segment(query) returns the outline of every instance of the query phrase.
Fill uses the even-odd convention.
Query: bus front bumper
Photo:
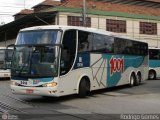
[[[19,86],[11,85],[11,90],[13,94],[17,94],[30,95],[34,95],[45,96],[49,96],[58,97],[59,96],[57,91],[57,87],[23,87]]]

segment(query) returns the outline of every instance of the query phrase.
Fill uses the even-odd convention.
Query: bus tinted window
[[[109,36],[97,34],[94,34],[93,45],[93,50],[91,51],[106,53],[113,53],[114,51],[113,52],[114,48],[113,50],[114,44],[114,38]]]
[[[136,42],[135,46],[134,44],[136,52],[138,55],[147,55],[148,53],[148,47],[147,43]]]
[[[115,42],[114,47],[115,54],[120,54],[135,55],[147,55],[148,53],[148,47],[147,43],[144,43],[136,41],[129,40],[120,38],[115,38]]]
[[[81,52],[87,51],[99,53],[99,52],[102,53],[113,53],[114,51],[113,52],[114,48],[113,50],[114,42],[114,38],[109,36],[98,34],[87,32],[83,31],[79,31],[78,34],[79,45],[78,49],[80,53]]]
[[[131,50],[132,46],[132,42],[130,41],[126,41],[125,39],[119,38],[115,38],[114,49],[114,53],[117,54],[132,54],[132,48]]]
[[[55,44],[55,43],[58,39],[60,37],[58,37],[60,33],[60,31],[58,30],[37,30],[35,31],[30,31],[20,32],[18,35],[16,44],[18,45],[19,44]]]
[[[92,50],[92,44],[93,34],[92,33],[83,31],[79,31],[78,34],[78,42],[79,40],[78,50],[79,52],[90,51]]]
[[[87,52],[102,53],[111,53],[118,54],[135,55],[147,55],[148,53],[148,45],[147,43],[143,43],[138,41],[133,41],[128,39],[120,38],[113,38],[115,37],[100,34],[92,33],[91,32],[79,31],[78,34],[78,38],[79,42],[78,51],[80,52],[84,52],[89,51]]]
[[[156,49],[150,49],[149,52],[149,59],[157,60],[160,59],[160,50]]]

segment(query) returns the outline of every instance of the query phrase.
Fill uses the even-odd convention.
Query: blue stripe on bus
[[[11,77],[12,80],[23,80],[28,81],[30,79],[34,81],[34,80],[38,80],[40,82],[49,82],[53,80],[54,78],[55,77],[42,78],[30,78],[16,77]]]
[[[88,53],[79,53],[77,54],[76,63],[75,61],[74,69],[86,67],[89,67],[90,65],[90,54]]]
[[[14,80],[26,80],[27,82],[28,78],[23,77],[19,77],[11,76],[11,79]]]
[[[32,78],[32,80],[39,80],[41,82],[49,82],[53,80],[55,78],[51,77],[48,77],[50,78]]]
[[[149,60],[149,67],[153,68],[160,67],[160,60]]]
[[[121,78],[123,73],[121,72],[116,72],[111,75],[111,72],[110,74],[112,67],[111,69],[110,61],[112,58],[117,59],[124,59],[124,69],[123,67],[124,71],[123,71],[124,73],[126,69],[130,67],[138,68],[139,66],[143,64],[144,58],[145,57],[139,56],[131,56],[115,55],[107,55],[103,54],[102,57],[103,55],[103,59],[107,59],[108,60],[107,67],[107,78],[106,82],[108,83],[106,83],[108,87],[112,87],[117,85]]]
[[[123,67],[124,71],[123,71],[124,73],[126,69],[127,71],[127,68],[131,67],[136,68],[140,67],[143,63],[144,61],[144,57],[142,56],[132,56],[116,55],[102,54],[102,59],[107,60],[107,72],[106,81],[107,87],[111,87],[116,86],[122,77],[122,73],[123,75],[122,71],[120,72],[114,72],[111,76],[111,69],[112,69],[114,68],[110,66],[110,61],[113,57],[113,59],[117,59],[119,60],[124,59],[124,69]],[[74,69],[76,69],[86,67],[93,67],[90,64],[90,59],[91,61],[90,54],[88,53],[79,53],[77,56],[76,63],[75,61]],[[100,58],[99,60],[101,60]]]

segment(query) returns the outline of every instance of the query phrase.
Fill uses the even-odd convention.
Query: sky
[[[29,9],[35,5],[40,3],[41,2],[45,0],[0,0],[0,25],[4,23],[5,23],[5,24],[10,22],[14,20],[13,15],[19,12],[23,9]]]

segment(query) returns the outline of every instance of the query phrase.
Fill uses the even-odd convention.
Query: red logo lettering
[[[119,72],[123,73],[124,71],[124,57],[120,58],[113,58],[113,56],[110,60],[110,75],[112,76],[115,72]]]
[[[40,80],[33,80],[34,85],[35,84],[40,82]]]

